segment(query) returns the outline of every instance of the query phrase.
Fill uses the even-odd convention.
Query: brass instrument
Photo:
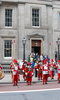
[[[5,76],[3,71],[1,69],[0,71],[0,80],[4,78]]]

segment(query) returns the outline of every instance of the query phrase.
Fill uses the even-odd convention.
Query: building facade
[[[39,55],[43,54],[45,55],[49,55],[50,58],[55,58],[55,53],[58,52],[58,46],[57,41],[60,37],[60,1],[50,0],[0,0],[0,63],[8,62],[12,62],[10,61],[15,58],[18,59],[22,59],[23,57],[23,46],[22,42],[23,38],[26,38],[26,42],[25,49],[26,58],[32,52],[38,53]]]

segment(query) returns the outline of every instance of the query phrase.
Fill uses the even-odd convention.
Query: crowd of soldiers
[[[19,61],[15,59],[14,59],[10,65],[12,72],[12,82],[14,86],[17,85],[18,85],[18,82],[20,79],[21,72],[22,73],[24,81],[26,81],[27,85],[31,85],[31,84],[33,80],[32,81],[33,76],[37,77],[38,80],[41,80],[43,85],[46,84],[47,84],[48,80],[48,76],[49,77],[52,79],[50,80],[54,79],[55,72],[57,74],[58,78],[57,79],[59,84],[60,82],[60,60],[57,61],[57,63],[54,59],[50,59],[46,58],[41,60],[38,59],[38,60],[35,59],[34,61],[33,57],[29,59],[32,59],[30,61],[22,60],[22,62],[23,63],[19,64]]]
[[[12,76],[11,74],[12,78],[12,82],[13,86],[17,86],[19,81],[20,81],[20,75],[22,75],[24,80],[25,82],[26,80],[27,85],[31,85],[31,84],[33,80],[33,76],[38,78],[37,79],[37,80],[41,80],[41,81],[43,85],[46,84],[47,84],[49,76],[51,80],[54,79],[55,74],[57,74],[57,79],[59,84],[60,82],[60,60],[55,61],[55,59],[49,59],[49,57],[45,57],[44,60],[42,55],[39,57],[37,54],[35,58],[35,56],[30,56],[32,55],[28,56],[31,57],[27,60],[20,60],[20,61],[16,59],[13,59],[10,65],[10,69],[12,72]],[[2,68],[0,65],[0,72]]]

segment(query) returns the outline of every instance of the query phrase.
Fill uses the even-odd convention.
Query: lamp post
[[[58,49],[57,56],[57,60],[59,60],[59,54],[60,56],[59,48],[60,42],[60,38],[58,38],[57,42],[56,40]]]
[[[26,40],[25,36],[22,40],[23,48],[23,60],[25,60],[25,48],[26,42]]]

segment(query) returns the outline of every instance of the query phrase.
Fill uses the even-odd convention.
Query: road
[[[18,91],[31,90],[39,90],[43,89],[41,90],[45,89],[49,89],[60,88],[60,84],[57,84],[59,83],[55,80],[51,80],[53,81],[49,81],[48,84],[43,85],[42,82],[37,81],[39,82],[33,82],[31,86],[26,84],[24,81],[24,83],[20,82],[22,83],[18,83],[18,86],[14,86],[11,84],[0,84],[0,92],[3,91]]]
[[[60,100],[60,83],[59,85],[57,80],[50,80],[49,79],[48,84],[43,85],[41,81],[34,81],[31,86],[29,84],[29,86],[25,83],[27,82],[20,82],[19,81],[18,86],[14,86],[10,83],[0,83],[0,100]]]
[[[11,92],[7,93],[9,92],[5,93],[0,93],[0,100],[60,100],[60,89],[58,90],[51,90],[45,91],[41,91],[27,92],[12,92],[10,93]]]

